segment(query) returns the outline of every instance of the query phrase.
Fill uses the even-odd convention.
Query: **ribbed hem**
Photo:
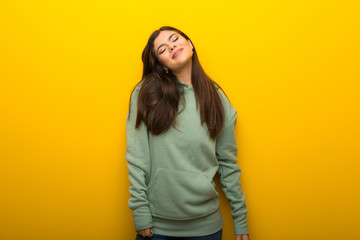
[[[152,229],[154,234],[156,234],[174,237],[194,237],[203,236],[207,235],[212,234],[218,231],[222,228],[224,224],[222,216],[219,207],[215,212],[203,217],[195,219],[187,220],[170,220],[161,218],[153,217],[153,227]]]
[[[235,225],[234,227],[234,231],[235,235],[245,234],[249,234],[248,225],[246,224],[248,223],[244,224],[241,226]]]
[[[136,231],[145,229],[151,227],[152,227],[152,217],[150,213],[143,212],[137,211],[133,211],[133,216],[135,228]],[[145,206],[144,209],[146,209]]]

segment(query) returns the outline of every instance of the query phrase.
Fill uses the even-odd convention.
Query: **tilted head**
[[[195,49],[189,37],[181,31],[175,28],[169,26],[165,26],[157,30],[152,33],[143,51],[142,55],[142,59],[144,66],[143,77],[151,73],[155,73],[159,76],[163,76],[170,72],[178,72],[182,70],[185,66],[189,64],[191,65],[194,58],[198,59],[197,58]]]

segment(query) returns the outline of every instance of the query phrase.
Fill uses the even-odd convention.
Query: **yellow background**
[[[359,107],[360,53],[359,4],[357,0],[321,1],[306,0],[300,1],[269,0],[265,1],[128,1],[38,1],[1,0],[0,6],[0,240],[100,240],[135,239],[132,214],[127,205],[129,184],[125,158],[125,122],[130,91],[140,79],[142,71],[141,53],[151,32],[163,25],[176,26],[189,36],[197,49],[201,63],[208,74],[223,87],[238,112],[236,131],[239,150],[239,164],[242,170],[241,180],[249,210],[248,217],[251,240],[344,239],[360,239],[360,207],[359,172],[360,148]],[[234,239],[229,204],[221,194],[221,208],[225,222],[223,240]]]

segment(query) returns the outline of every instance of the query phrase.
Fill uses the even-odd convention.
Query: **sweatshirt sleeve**
[[[230,203],[232,210],[231,214],[234,220],[234,230],[236,235],[243,234],[248,234],[247,215],[248,210],[245,201],[245,196],[242,190],[240,179],[241,171],[240,167],[236,164],[237,160],[237,147],[234,128],[237,120],[237,113],[224,94],[225,93],[220,92],[223,103],[225,114],[225,122],[223,130],[216,140],[216,154],[219,164],[218,172],[220,177],[220,186],[226,197]]]
[[[126,122],[126,137],[127,139],[126,156],[130,185],[129,191],[130,195],[128,202],[129,207],[133,212],[133,216],[135,228],[136,231],[148,228],[153,226],[152,216],[149,207],[149,202],[147,198],[147,180],[150,173],[150,157],[149,150],[148,133],[146,125],[142,122],[139,127],[140,128],[135,129],[135,125],[137,110],[137,98],[139,90],[139,86],[137,86],[133,92],[130,104],[130,119],[128,115]]]

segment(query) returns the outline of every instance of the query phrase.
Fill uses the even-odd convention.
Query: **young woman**
[[[142,79],[132,91],[126,127],[127,142],[126,157],[129,172],[130,188],[129,208],[133,210],[133,214],[137,239],[181,239],[204,240],[221,240],[223,221],[219,208],[219,201],[213,178],[217,172],[220,177],[220,185],[231,205],[236,239],[249,239],[247,221],[247,208],[239,177],[242,172],[236,163],[237,148],[234,130],[237,117],[237,113],[220,87],[206,75],[199,62],[196,50],[190,38],[178,29],[166,26],[152,33],[142,53],[143,69]]]

